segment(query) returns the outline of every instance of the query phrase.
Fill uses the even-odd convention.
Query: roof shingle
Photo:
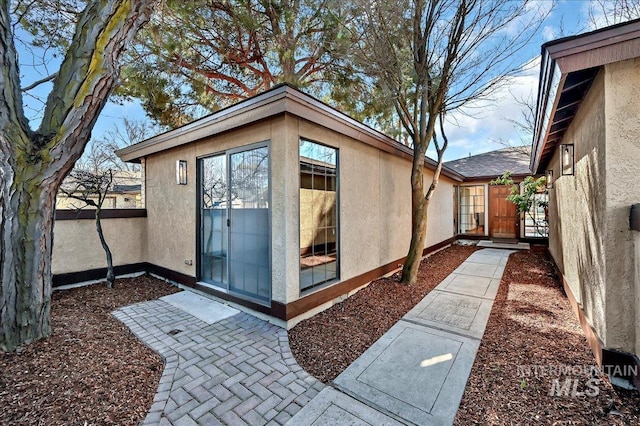
[[[496,178],[508,171],[515,175],[527,175],[532,174],[529,167],[530,161],[530,157],[525,148],[521,147],[509,147],[498,150],[450,161],[444,163],[445,166],[461,174],[466,178]]]

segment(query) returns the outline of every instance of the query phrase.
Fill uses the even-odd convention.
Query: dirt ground
[[[289,339],[292,352],[300,365],[317,378],[325,383],[331,382],[427,294],[463,262],[476,248],[472,246],[454,245],[435,253],[422,261],[419,271],[418,281],[414,286],[399,285],[398,275],[377,280],[344,301],[300,323],[289,331]]]
[[[151,405],[163,368],[162,358],[141,343],[125,326],[109,314],[118,307],[153,299],[179,291],[175,287],[153,278],[143,276],[135,278],[116,280],[116,288],[108,289],[103,283],[69,290],[54,291],[51,312],[52,335],[11,354],[0,353],[0,425],[135,425],[144,418]]]
[[[563,289],[552,262],[545,248],[526,252],[517,252],[510,257],[455,421],[456,425],[622,425],[640,425],[640,399],[637,392],[614,389],[607,378],[601,374],[591,375],[595,360]],[[568,379],[571,391],[558,397],[558,385],[564,385]]]

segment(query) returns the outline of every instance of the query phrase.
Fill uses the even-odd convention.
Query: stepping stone
[[[176,307],[201,320],[208,324],[212,324],[237,314],[239,310],[235,309],[209,298],[201,296],[190,291],[183,291],[159,298],[159,299]]]

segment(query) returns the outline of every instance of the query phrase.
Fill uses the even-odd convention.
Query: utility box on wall
[[[631,206],[630,215],[630,228],[631,230],[640,231],[640,202],[639,204],[635,204]]]

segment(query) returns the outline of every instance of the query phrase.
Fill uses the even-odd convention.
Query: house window
[[[546,213],[544,207],[540,207],[537,202],[534,202],[529,211],[524,216],[524,223],[525,227],[524,232],[524,236],[530,238],[548,238],[549,228]],[[548,202],[548,195],[546,192],[537,194],[534,197],[539,200]]]
[[[300,289],[305,290],[338,279],[338,175],[337,171],[338,153],[336,149],[303,139],[301,139],[299,146],[300,178]]]
[[[460,202],[459,205],[459,232],[462,234],[468,234],[485,235],[485,189],[484,185],[477,185],[475,186],[463,186],[459,187]]]

